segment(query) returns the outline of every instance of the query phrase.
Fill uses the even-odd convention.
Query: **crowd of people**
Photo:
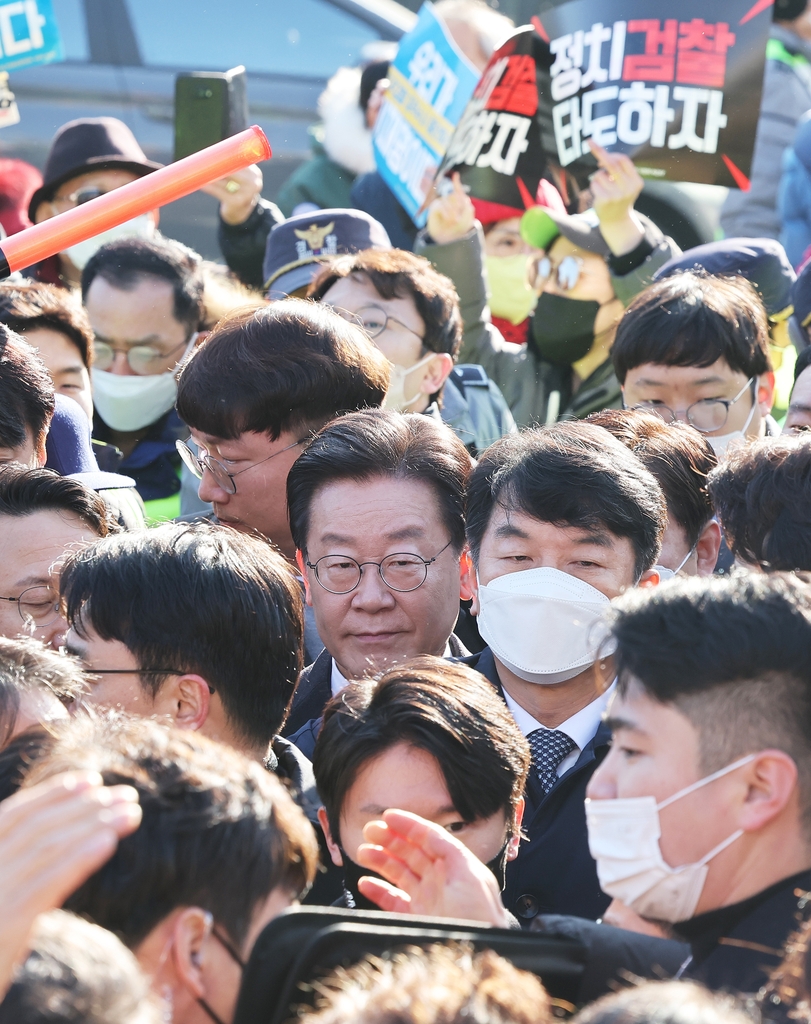
[[[811,272],[799,230],[779,212],[800,179],[811,90],[781,148],[791,182],[776,190],[769,103],[808,62],[811,12],[784,0],[776,4],[751,194],[732,195],[723,214],[728,237],[685,251],[634,207],[643,183],[630,159],[593,146],[598,168],[574,210],[549,177],[525,211],[476,196],[452,173],[418,232],[374,168],[369,135],[387,85],[385,63],[340,70],[321,99],[324,128],[313,155],[270,204],[255,166],[207,188],[220,202],[221,265],[160,234],[157,211],[63,252],[0,285],[0,941],[0,1024],[283,1023],[301,1002],[305,1024],[544,1024],[572,1014],[577,1024],[811,1022]],[[43,168],[17,195],[17,228],[61,213],[155,170],[127,126],[108,117],[64,124]],[[435,7],[458,45],[481,71],[509,23],[477,0],[441,0]],[[274,971],[304,983],[283,998],[267,981]],[[318,927],[332,938],[305,956],[305,936]]]

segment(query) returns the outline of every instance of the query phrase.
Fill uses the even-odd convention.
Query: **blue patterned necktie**
[[[534,731],[527,736],[531,750],[532,760],[532,770],[538,778],[545,793],[549,793],[557,781],[557,771],[560,764],[576,745],[570,737],[561,731],[543,728]]]

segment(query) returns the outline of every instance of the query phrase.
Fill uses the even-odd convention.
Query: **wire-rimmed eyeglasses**
[[[424,337],[404,323],[388,313],[380,306],[371,304],[353,312],[339,307],[330,307],[336,313],[344,319],[361,327],[371,339],[376,339],[388,328],[390,323],[395,323],[424,342]]]
[[[315,563],[307,562],[307,566],[314,571],[317,580],[322,588],[332,594],[343,595],[353,592],[361,582],[363,567],[367,565],[375,565],[384,584],[393,591],[404,593],[411,592],[422,586],[427,578],[428,569],[451,544],[451,540],[430,560],[410,552],[399,552],[389,555],[380,562],[369,561],[359,562],[350,556],[338,554],[321,556]]]
[[[187,468],[196,478],[201,479],[205,470],[209,471],[219,487],[227,493],[233,495],[237,490],[234,478],[291,449],[298,445],[306,443],[309,438],[302,438],[246,468],[230,474],[223,463],[207,454],[200,456],[194,453],[185,442],[179,440],[175,442],[177,451]]]
[[[751,377],[733,399],[702,399],[689,405],[684,414],[687,422],[702,433],[709,433],[723,428],[727,421],[730,408],[740,400],[749,388],[753,387],[753,403],[756,397],[754,391],[755,377]],[[648,402],[634,404],[633,409],[652,413],[668,423],[675,423],[679,418],[677,413],[664,404]]]
[[[0,600],[16,603],[19,615],[24,624],[42,627],[49,625],[59,617],[60,613],[59,596],[53,589],[47,586],[34,586],[23,591],[19,597],[0,597]]]

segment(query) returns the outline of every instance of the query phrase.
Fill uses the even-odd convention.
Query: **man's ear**
[[[480,584],[477,571],[471,555],[472,570],[469,577],[468,582],[470,590],[470,596],[471,604],[470,613],[475,616],[478,616],[480,612],[479,589]]]
[[[426,366],[426,371],[419,389],[421,393],[429,395],[436,393],[441,389],[453,369],[454,364],[451,356],[447,353],[436,353]]]
[[[308,606],[312,606],[312,602],[310,585],[308,577],[307,568],[304,554],[301,550],[297,549],[295,555],[295,560],[301,574],[302,579],[304,583],[305,593],[305,601]]]
[[[338,845],[332,837],[328,819],[325,807],[321,806],[317,812],[319,823],[323,832],[330,855],[333,862],[336,866],[343,866],[343,861],[340,849]]]
[[[195,1000],[204,998],[206,994],[203,978],[204,962],[204,948],[211,929],[211,916],[209,912],[198,907],[186,907],[178,915],[173,927],[171,953],[177,979],[191,994]]]
[[[721,544],[721,530],[717,521],[711,520],[704,528],[696,545],[697,569],[697,576],[709,576],[713,574],[716,565]]]
[[[757,386],[757,401],[760,408],[761,415],[764,417],[770,413],[774,404],[775,382],[775,374],[770,371],[759,376]]]
[[[755,832],[765,827],[783,812],[792,799],[797,799],[798,785],[798,769],[793,759],[782,750],[770,749],[760,752],[748,766],[745,779],[748,787],[739,811],[739,827],[747,832]]]
[[[660,582],[660,577],[658,571],[652,568],[643,573],[637,585],[640,588],[648,588],[657,586]]]
[[[520,832],[525,810],[525,800],[522,796],[516,805],[515,814],[514,834],[508,842],[507,853],[507,861],[514,861],[518,856],[521,839]]]
[[[472,599],[476,591],[475,578],[475,570],[473,564],[472,557],[469,548],[465,545],[460,557],[460,599],[463,601],[468,601]]]
[[[181,675],[169,677],[157,693],[153,706],[155,714],[169,716],[177,728],[197,731],[203,727],[208,717],[212,695],[207,681],[197,674],[186,673]]]

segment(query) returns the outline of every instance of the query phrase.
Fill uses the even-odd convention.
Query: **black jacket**
[[[503,895],[504,905],[527,927],[538,914],[559,914],[594,919],[601,917],[611,900],[600,890],[595,864],[589,852],[584,805],[586,787],[594,771],[608,752],[611,732],[601,724],[592,740],[582,751],[575,765],[564,774],[548,794],[544,794],[537,779],[531,773],[527,783],[523,829],[530,841],[522,843],[518,857],[507,866],[506,885]],[[504,697],[492,652],[488,647],[480,654],[464,659],[464,663],[480,671]]]
[[[692,955],[682,976],[696,980],[715,990],[725,989],[747,993],[757,992],[767,980],[769,974],[781,961],[786,940],[811,914],[811,869],[794,875],[739,903],[702,914],[673,926],[677,937],[690,943]]]
[[[311,759],[323,714],[324,708],[332,696],[331,687],[332,657],[325,648],[314,662],[302,671],[294,695],[290,711],[281,734],[290,739],[307,757]],[[469,653],[453,633],[448,641],[452,658],[464,659]]]

